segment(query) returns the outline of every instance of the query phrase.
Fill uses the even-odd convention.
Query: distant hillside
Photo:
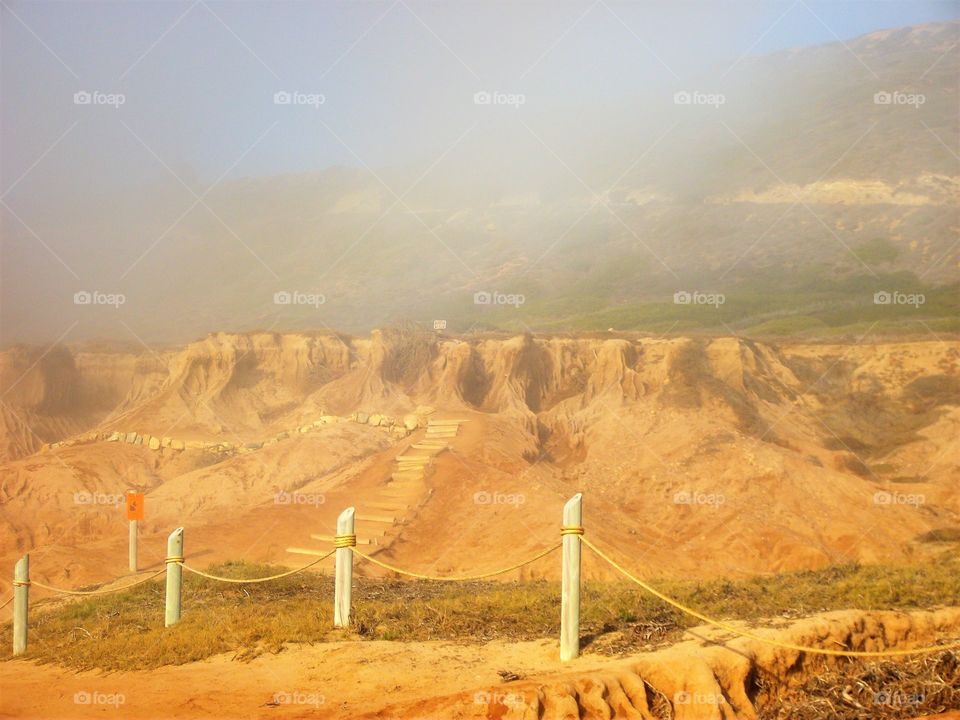
[[[335,328],[356,332],[408,317],[426,324],[445,319],[450,328],[676,330],[703,328],[758,334],[805,333],[819,335],[865,329],[920,333],[959,330],[957,281],[960,277],[960,162],[956,156],[960,22],[881,31],[849,41],[746,59],[730,77],[692,87],[646,88],[617,108],[582,108],[566,119],[518,114],[514,129],[535,149],[536,162],[514,156],[512,147],[476,144],[469,134],[455,152],[457,172],[443,163],[421,177],[425,167],[366,170],[335,168],[314,174],[225,182],[204,200],[223,222],[199,206],[171,231],[168,226],[183,210],[182,198],[137,190],[138,202],[118,203],[114,217],[93,219],[76,233],[113,238],[117,253],[89,260],[115,280],[104,292],[123,292],[128,302],[115,311],[73,306],[69,298],[81,287],[48,288],[64,304],[48,311],[60,327],[69,316],[83,321],[76,335],[124,335],[119,318],[144,339],[182,341],[212,330]],[[24,269],[4,287],[3,336],[35,340],[37,304],[28,299],[43,271],[13,244],[4,251],[7,264]],[[599,114],[618,116],[623,132],[590,135],[590,123]],[[723,303],[674,303],[676,292],[723,295]],[[922,302],[875,303],[875,293],[922,296]],[[53,214],[35,230],[44,238],[64,233]],[[495,293],[491,304],[476,304],[476,292]],[[292,292],[288,304],[274,302],[276,292]],[[674,102],[677,93],[690,93],[690,103]],[[698,103],[722,95],[722,104]]]

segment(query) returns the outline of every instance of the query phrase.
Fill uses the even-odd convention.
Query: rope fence
[[[108,594],[127,590],[131,588],[153,579],[165,572],[164,569],[150,575],[123,586],[114,588],[104,588],[87,591],[66,589],[48,585],[35,580],[32,580],[25,584],[29,586],[35,586],[43,589],[61,594],[76,596],[91,596]]]
[[[332,549],[304,566],[265,577],[251,578],[232,578],[211,574],[186,564],[183,552],[183,528],[179,528],[169,535],[164,569],[122,586],[85,591],[60,588],[29,579],[29,555],[24,555],[16,564],[13,584],[15,593],[1,605],[0,610],[14,601],[14,656],[26,652],[29,587],[33,586],[57,593],[72,596],[93,596],[125,591],[166,573],[166,597],[165,620],[168,627],[179,622],[181,614],[181,578],[183,570],[213,581],[237,584],[265,583],[301,573],[336,555],[335,597],[335,627],[348,627],[351,604],[352,567],[355,556],[392,573],[423,580],[450,582],[463,582],[485,579],[517,570],[562,549],[561,636],[560,640],[561,660],[571,659],[579,655],[580,596],[580,551],[583,544],[617,572],[652,596],[693,618],[731,634],[781,649],[819,655],[855,658],[909,657],[948,650],[960,650],[960,641],[917,648],[865,651],[824,648],[779,641],[709,616],[662,592],[627,569],[585,535],[581,520],[581,495],[577,494],[565,505],[563,523],[560,529],[561,540],[524,560],[496,570],[457,577],[429,575],[399,568],[358,549],[354,527],[354,508],[349,508],[340,515]]]
[[[213,575],[187,565],[182,558],[172,560],[189,572],[208,579],[221,582],[240,584],[257,583],[267,582],[294,575],[303,572],[319,563],[334,554],[335,550],[331,551],[302,567],[270,576],[257,578],[231,578]]]
[[[410,577],[425,580],[449,582],[462,582],[479,580],[504,574],[518,569],[534,562],[561,548],[563,543],[557,543],[528,559],[500,569],[482,573],[455,577],[437,576],[423,574],[401,569],[380,560],[354,548],[353,551],[357,556],[386,570]]]
[[[627,578],[655,597],[677,609],[708,624],[745,638],[784,649],[807,653],[833,656],[869,658],[899,656],[911,656],[947,650],[960,649],[960,642],[950,644],[912,649],[894,649],[883,651],[864,651],[838,650],[798,645],[779,641],[756,634],[710,617],[691,608],[668,596],[634,575],[610,557],[587,538],[582,538],[582,542],[602,559]]]

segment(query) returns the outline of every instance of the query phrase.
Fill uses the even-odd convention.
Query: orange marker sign
[[[144,493],[135,493],[131,492],[126,494],[126,514],[128,520],[144,520]]]

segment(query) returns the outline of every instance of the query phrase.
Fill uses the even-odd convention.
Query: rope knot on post
[[[572,535],[576,535],[581,536],[584,534],[584,530],[583,526],[561,526],[561,536]]]
[[[31,581],[27,580],[18,580],[14,579],[12,583],[13,587],[27,587],[31,586]]]
[[[336,548],[344,548],[355,547],[357,543],[355,534],[344,534],[334,536],[334,543]]]
[[[169,556],[165,558],[165,564],[171,564],[173,563],[180,564],[184,563],[184,556]]]

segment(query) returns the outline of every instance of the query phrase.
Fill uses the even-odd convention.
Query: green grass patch
[[[163,626],[164,594],[162,581],[148,582],[124,592],[82,600],[40,604],[31,611],[29,658],[74,668],[116,670],[145,669],[200,660],[220,653],[234,653],[239,660],[280,651],[288,644],[325,642],[347,638],[407,641],[444,640],[475,641],[556,638],[559,631],[560,590],[558,581],[449,583],[355,578],[353,624],[349,632],[332,629],[333,578],[322,574],[304,573],[268,583],[233,585],[185,574],[182,622],[170,629]],[[960,562],[947,556],[943,561],[905,566],[849,565],[820,570],[738,580],[690,581],[653,581],[656,586],[686,604],[717,618],[755,620],[801,616],[832,609],[916,609],[940,604],[960,605]],[[694,621],[631,584],[587,582],[582,595],[582,632],[587,652],[627,653],[675,641]],[[277,571],[276,567],[231,563],[214,567],[212,572],[233,577],[258,577]],[[8,622],[0,633],[1,659],[10,659],[11,627]]]

